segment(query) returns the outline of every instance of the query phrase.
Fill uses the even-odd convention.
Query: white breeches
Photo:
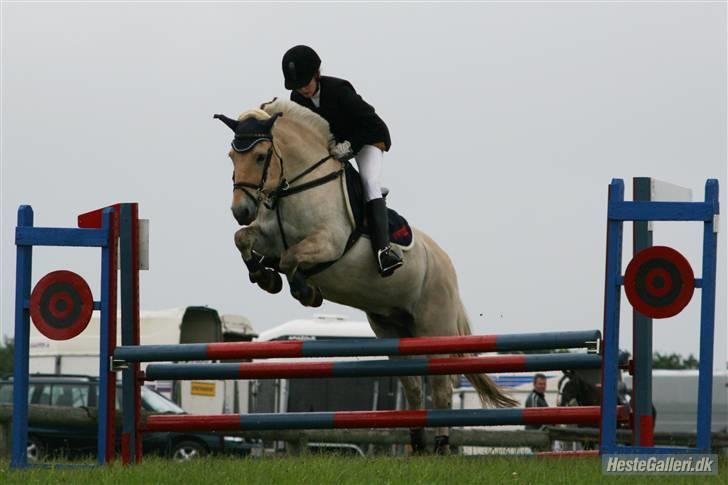
[[[355,159],[362,179],[365,201],[368,202],[374,199],[381,198],[382,194],[380,181],[382,169],[383,151],[372,145],[364,145],[355,156]]]

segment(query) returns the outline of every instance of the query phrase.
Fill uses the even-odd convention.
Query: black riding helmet
[[[316,52],[310,47],[303,45],[297,45],[288,50],[284,55],[282,61],[282,66],[285,82],[285,88],[289,90],[299,89],[309,83],[320,67],[321,61]]]

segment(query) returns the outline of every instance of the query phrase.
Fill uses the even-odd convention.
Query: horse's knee
[[[248,245],[248,240],[246,231],[245,227],[236,231],[234,237],[234,242],[237,248],[242,252]]]

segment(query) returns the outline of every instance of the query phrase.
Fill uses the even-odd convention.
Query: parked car
[[[143,454],[154,454],[181,460],[187,460],[210,454],[226,454],[249,455],[252,449],[261,446],[257,443],[239,437],[203,432],[155,432],[142,434]],[[83,375],[30,374],[28,403],[64,407],[97,407],[99,378]],[[77,457],[96,454],[97,438],[97,426],[84,428],[56,426],[29,426],[28,441],[28,458],[31,462],[41,460],[44,456],[61,454],[70,457]],[[162,395],[145,386],[141,386],[141,409],[154,413],[165,414],[186,414],[184,410]],[[0,379],[0,403],[12,403],[13,386],[11,377]],[[123,413],[120,385],[116,394],[117,413]],[[119,447],[120,430],[117,430],[117,447]]]

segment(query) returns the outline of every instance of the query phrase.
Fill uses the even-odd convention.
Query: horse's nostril
[[[237,222],[241,225],[245,225],[249,223],[251,218],[249,209],[237,206],[232,208],[233,215]]]

